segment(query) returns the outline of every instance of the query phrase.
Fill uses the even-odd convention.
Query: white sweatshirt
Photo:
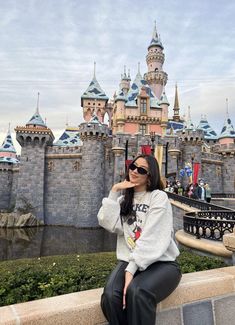
[[[120,203],[123,197],[120,197],[120,192],[110,192],[109,197],[103,199],[101,207],[98,214],[98,219],[100,226],[113,233],[117,233],[117,259],[129,262],[126,270],[134,275],[137,270],[143,271],[150,265],[157,261],[174,261],[179,254],[179,251],[173,237],[173,224],[172,209],[166,193],[160,190],[155,190],[151,192],[135,192],[134,199],[133,210],[136,211],[136,217],[130,217],[122,223],[120,215]]]

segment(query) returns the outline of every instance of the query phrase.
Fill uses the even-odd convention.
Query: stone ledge
[[[16,324],[33,325],[35,324],[40,325],[95,325],[107,324],[100,308],[100,299],[102,292],[102,288],[79,292],[18,304],[2,307],[0,309],[0,325],[11,325]],[[158,305],[157,309],[160,315],[168,310],[174,310],[182,306],[182,304],[187,304],[224,295],[234,295],[235,291],[235,267],[227,267],[223,268],[187,274],[183,275],[181,282],[177,289],[167,298]]]
[[[175,206],[185,211],[186,212],[197,212],[202,210],[196,209],[198,208],[190,207],[190,206],[179,202],[172,199],[170,199],[170,203],[174,206]],[[183,219],[183,214],[182,217]]]
[[[229,258],[233,257],[232,256],[232,252],[226,249],[222,242],[209,240],[203,238],[199,239],[187,233],[183,230],[179,230],[175,233],[175,237],[180,244],[187,246],[187,247],[196,249],[201,251],[210,253],[214,255]]]

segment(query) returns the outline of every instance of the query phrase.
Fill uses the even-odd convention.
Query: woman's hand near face
[[[113,185],[112,190],[113,192],[117,192],[122,190],[126,190],[125,189],[134,187],[138,185],[137,183],[133,183],[129,181],[125,180],[124,181]]]

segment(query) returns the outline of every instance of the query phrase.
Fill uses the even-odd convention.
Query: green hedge
[[[48,297],[100,287],[104,286],[107,277],[116,264],[116,260],[115,253],[99,253],[97,254],[71,255],[46,257],[35,259],[26,259],[0,262],[0,306],[12,304]],[[178,259],[183,273],[198,271],[226,266],[221,260],[207,257],[201,257],[186,251],[182,251]]]

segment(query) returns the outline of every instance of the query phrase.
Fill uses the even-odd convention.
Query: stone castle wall
[[[141,144],[151,144],[150,137],[134,136],[118,134],[114,137],[108,135],[108,130],[99,124],[90,125],[84,123],[81,127],[81,137],[83,141],[83,146],[67,147],[47,146],[45,150],[39,147],[30,145],[23,147],[20,168],[5,164],[0,164],[0,209],[8,209],[14,205],[20,194],[24,195],[34,206],[41,205],[45,224],[62,225],[74,225],[80,227],[94,227],[98,226],[96,217],[103,198],[108,195],[113,183],[123,180],[125,176],[126,143],[128,142],[128,159],[134,158],[140,151]],[[162,175],[165,176],[167,157],[167,174],[174,173],[184,167],[185,163],[193,161],[201,164],[199,176],[209,183],[213,193],[234,193],[234,184],[235,166],[234,155],[228,153],[224,154],[217,152],[212,153],[202,152],[200,136],[191,131],[178,136],[166,136],[160,139],[156,138],[155,146],[163,145]],[[180,148],[181,152],[179,156],[175,157],[165,151],[174,148]],[[183,178],[188,183],[188,177],[180,178],[176,172],[176,176],[183,182]],[[38,183],[40,188],[39,193],[37,189]]]
[[[0,166],[0,210],[7,209],[11,208],[10,207],[11,197],[12,186],[13,180],[13,176],[12,165],[11,165],[7,163],[1,163]]]

